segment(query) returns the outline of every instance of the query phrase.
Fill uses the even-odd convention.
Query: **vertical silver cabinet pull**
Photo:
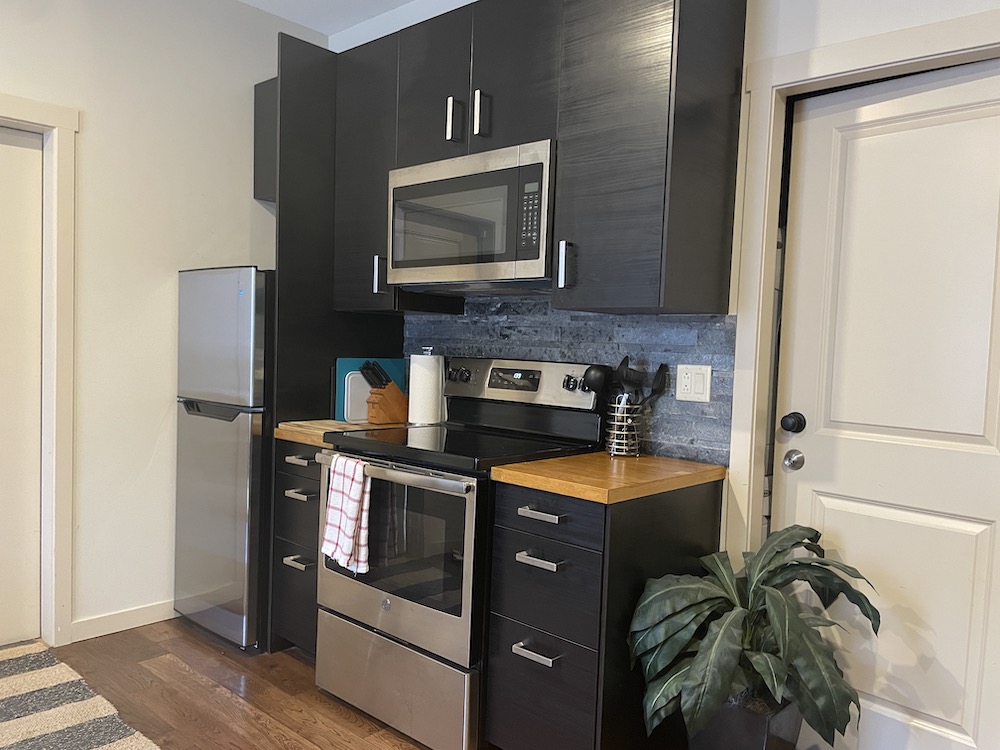
[[[480,136],[486,136],[490,135],[490,126],[492,117],[491,112],[491,97],[487,94],[483,93],[481,89],[476,89],[474,93],[473,106],[473,135]]]
[[[461,140],[461,128],[457,120],[461,115],[462,107],[461,102],[456,101],[454,96],[448,96],[446,104],[446,117],[445,140],[457,142]]]
[[[570,251],[572,244],[565,240],[561,240],[558,244],[558,259],[557,288],[564,289],[572,286],[568,267]]]
[[[553,667],[556,660],[558,660],[559,656],[549,658],[526,648],[526,641],[522,641],[512,645],[511,650],[514,654],[549,668]]]
[[[372,293],[375,294],[379,294],[380,292],[379,278],[380,274],[380,256],[376,253],[373,257],[373,270]]]
[[[304,502],[307,502],[319,496],[315,493],[307,493],[299,489],[288,489],[284,491],[284,496],[288,498]]]
[[[282,563],[291,568],[301,571],[305,571],[310,568],[315,566],[317,562],[302,558],[298,555],[290,555],[282,558]]]
[[[551,514],[536,510],[528,506],[522,506],[517,509],[517,515],[531,519],[541,521],[552,524],[559,524],[564,515]]]
[[[515,553],[515,558],[516,562],[535,567],[550,572],[558,572],[559,569],[566,561],[550,561],[530,555],[526,550]]]
[[[306,467],[316,464],[315,460],[295,455],[286,455],[284,459],[286,463],[304,467]]]

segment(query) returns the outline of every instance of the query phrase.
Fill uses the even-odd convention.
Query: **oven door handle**
[[[470,482],[408,472],[368,464],[365,468],[365,474],[371,478],[383,480],[398,484],[459,496],[468,495],[475,486]]]

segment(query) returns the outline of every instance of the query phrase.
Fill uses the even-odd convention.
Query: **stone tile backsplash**
[[[672,378],[667,392],[653,404],[648,437],[642,449],[647,453],[728,465],[736,324],[734,316],[614,315],[553,310],[545,297],[492,297],[467,299],[464,316],[409,314],[405,318],[404,343],[405,354],[420,353],[423,346],[432,346],[438,355],[548,360],[617,366],[624,356],[629,356],[631,366],[646,373],[647,392],[657,366],[666,361]],[[676,401],[674,380],[678,363],[712,366],[711,403]]]

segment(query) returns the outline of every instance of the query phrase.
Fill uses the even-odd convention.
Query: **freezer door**
[[[260,554],[257,543],[261,501],[261,413],[196,402],[178,402],[175,570],[175,609],[204,627],[244,647],[252,645],[257,641],[257,591]]]
[[[252,266],[181,271],[179,275],[178,376],[178,397],[244,406],[263,406],[265,284],[265,274]]]

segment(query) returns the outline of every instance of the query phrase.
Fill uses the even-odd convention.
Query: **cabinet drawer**
[[[489,665],[487,673],[486,716],[486,739],[504,750],[585,750],[595,747],[598,653],[500,616],[492,615],[490,620]],[[531,660],[533,655],[552,660],[550,666]],[[523,651],[516,653],[511,649],[516,643]]]
[[[272,632],[292,642],[310,653],[315,653],[317,617],[317,548],[306,548],[275,538],[272,565],[272,585],[270,611]]]
[[[317,480],[279,472],[275,473],[274,521],[274,535],[312,550],[316,548],[318,541],[321,502],[319,496],[321,483]]]
[[[604,528],[606,507],[602,504],[511,485],[500,484],[497,489],[496,512],[496,524],[599,551],[604,547]]]
[[[594,649],[598,648],[601,606],[602,554],[542,537],[495,526],[494,535],[492,585],[490,607],[492,611]]]
[[[310,445],[278,440],[275,443],[275,462],[278,470],[312,479],[319,480],[321,476],[321,465],[315,461],[315,455],[321,449]]]

